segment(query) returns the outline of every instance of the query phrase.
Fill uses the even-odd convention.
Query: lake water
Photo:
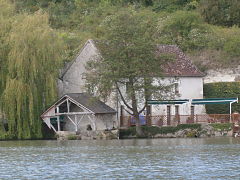
[[[207,138],[185,139],[149,139],[129,140],[73,141],[4,141],[0,142],[0,180],[11,179],[29,179],[33,180],[38,179],[98,179],[198,179],[202,180],[207,179],[240,179],[240,138],[224,138]]]

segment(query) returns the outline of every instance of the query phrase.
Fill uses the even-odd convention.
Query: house
[[[174,62],[170,62],[163,66],[164,72],[164,79],[174,83],[174,90],[175,95],[174,100],[191,99],[203,99],[203,77],[206,75],[200,71],[182,51],[180,48],[175,45],[158,45],[157,53],[165,53],[172,54],[175,60]],[[205,110],[204,106],[189,107],[189,103],[185,103],[185,104],[180,106],[172,104],[159,107],[157,110],[153,110],[153,114],[161,114],[166,115],[168,114],[173,115],[177,113],[182,115],[197,114],[204,114]]]
[[[157,53],[166,53],[171,54],[175,57],[175,61],[167,64],[163,67],[164,71],[164,81],[168,81],[174,84],[174,90],[175,95],[174,100],[191,99],[203,99],[203,79],[204,75],[178,47],[174,45],[157,45]],[[88,62],[99,57],[100,53],[98,49],[93,40],[88,40],[80,51],[77,57],[65,67],[62,71],[58,82],[59,96],[64,96],[64,94],[68,94],[77,93],[77,94],[86,92],[85,82],[86,84],[85,74],[87,71],[85,67]],[[172,103],[167,102],[165,103],[161,103],[148,109],[148,115],[155,116],[161,115],[166,117],[171,120],[171,116],[178,115],[184,115],[203,114],[205,113],[205,109],[204,105],[199,105],[195,106],[188,102],[184,103]],[[117,114],[118,120],[116,125],[119,125],[120,116],[129,116],[124,107],[122,103],[116,100],[118,95],[116,93],[105,105],[117,110]],[[81,104],[81,100],[79,97],[77,102]],[[146,110],[143,115],[147,114]],[[45,121],[49,122],[49,119],[45,120]],[[84,126],[86,127],[86,123]]]
[[[56,132],[62,131],[77,132],[96,131],[102,131],[116,128],[118,125],[116,119],[116,111],[101,101],[96,99],[92,97],[85,93],[69,93],[64,95],[56,102],[41,115],[41,117],[48,127]]]

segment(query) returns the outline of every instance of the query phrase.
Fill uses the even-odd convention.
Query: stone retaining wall
[[[87,140],[102,139],[106,139],[104,140],[111,139],[119,139],[119,130],[105,130],[103,131],[86,131],[78,133],[70,131],[61,131],[57,133],[57,139],[60,140]]]

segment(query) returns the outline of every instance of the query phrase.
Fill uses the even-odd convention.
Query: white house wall
[[[156,79],[155,83],[159,83],[163,84],[168,85],[175,83],[178,83],[178,88],[179,94],[177,95],[174,94],[174,86],[172,87],[172,91],[165,95],[164,96],[166,100],[175,99],[202,99],[203,97],[203,78],[201,77],[180,77],[176,78],[172,77],[167,77],[158,81]],[[152,105],[152,115],[167,115],[167,105]],[[190,115],[191,113],[191,103],[187,103],[187,104],[178,105],[179,107],[179,114],[182,115]],[[204,105],[197,105],[195,106],[194,107],[194,113],[197,114],[205,114],[205,109]],[[175,115],[175,105],[170,105],[171,107],[171,115]],[[126,89],[122,85],[121,90],[124,96],[126,97]],[[128,116],[129,114],[125,110],[123,115],[124,115]],[[139,108],[143,107],[143,103],[139,103]],[[122,102],[121,105],[125,105]],[[144,116],[144,111],[143,114]]]
[[[85,79],[84,74],[86,71],[85,67],[88,61],[92,60],[94,57],[95,59],[98,54],[98,51],[94,44],[93,44],[92,40],[87,41],[87,42],[78,56],[71,66],[63,77],[63,79],[58,81],[59,96],[61,96],[67,93],[80,93],[85,92],[85,84],[86,80]]]
[[[179,96],[175,96],[174,100],[175,99],[202,99],[203,97],[203,78],[201,77],[180,77],[174,82],[177,82],[179,87]],[[167,105],[152,105],[152,115],[167,115]],[[179,105],[179,114],[182,115],[190,115],[191,113],[191,105],[190,103],[186,103],[186,104]],[[195,105],[194,108],[195,114],[205,114],[205,109],[204,105]],[[175,115],[175,105],[170,105],[171,109],[171,115]],[[173,82],[172,78],[166,78],[168,82]]]

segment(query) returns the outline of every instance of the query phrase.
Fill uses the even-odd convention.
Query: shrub
[[[127,129],[120,129],[119,133],[119,137],[131,136],[135,136],[136,134],[136,128],[134,127],[130,127]]]
[[[186,137],[192,138],[193,137],[198,137],[197,131],[192,131],[194,130],[187,132]]]
[[[151,137],[157,134],[166,134],[170,133],[174,134],[176,132],[180,130],[188,129],[197,130],[201,130],[201,125],[199,124],[181,124],[175,127],[171,126],[164,127],[150,126],[144,126],[142,127],[143,133],[144,134],[143,137]],[[127,129],[124,129],[120,130],[119,134],[120,138],[126,137],[129,136],[136,136],[136,129],[135,127],[131,127]],[[195,136],[196,135],[192,136],[195,137]]]
[[[215,130],[219,130],[223,131],[226,130],[230,130],[232,128],[232,124],[230,123],[213,123],[215,124],[210,124],[210,127],[211,125],[214,129]]]
[[[69,140],[77,140],[77,136],[75,135],[68,135],[67,138]]]
[[[181,124],[176,127],[178,130],[185,129],[194,129],[201,130],[201,124]]]

